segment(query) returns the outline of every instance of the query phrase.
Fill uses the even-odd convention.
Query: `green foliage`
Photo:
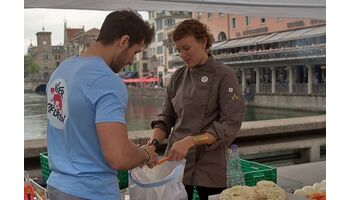
[[[25,55],[24,58],[24,77],[29,77],[27,76],[32,75],[38,73],[40,68],[38,64],[34,63],[34,61],[33,57],[29,56],[30,55]]]

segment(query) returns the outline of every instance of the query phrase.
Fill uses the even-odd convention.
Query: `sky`
[[[51,32],[52,45],[58,45],[63,44],[64,30],[64,22],[66,19],[68,28],[81,28],[84,26],[85,32],[92,28],[96,28],[100,29],[104,19],[110,11],[99,11],[77,10],[50,9],[24,9],[24,54],[27,54],[27,49],[31,42],[35,46],[37,46],[36,39],[36,33],[42,31],[43,27],[45,28],[45,31]],[[144,19],[148,19],[148,12],[140,12]]]

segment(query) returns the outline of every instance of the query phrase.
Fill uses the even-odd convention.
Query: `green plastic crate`
[[[120,170],[116,171],[119,173],[117,175],[119,183],[119,188],[122,189],[123,189],[128,187],[128,170]]]
[[[241,165],[244,173],[245,185],[248,186],[255,186],[257,182],[261,181],[262,180],[266,180],[275,182],[277,185],[277,169],[274,167],[272,167],[255,162],[245,160],[241,159]]]
[[[51,172],[50,168],[49,168],[47,152],[42,152],[44,153],[40,153],[40,157],[41,171],[42,176],[45,182],[46,182]],[[118,175],[117,175],[119,183],[119,188],[122,189],[127,188],[128,186],[128,171],[126,170],[118,170],[115,172],[118,172]]]
[[[49,167],[48,161],[47,152],[43,152],[45,153],[40,153],[40,157],[41,171],[42,176],[45,182],[46,182],[51,172],[50,168]]]

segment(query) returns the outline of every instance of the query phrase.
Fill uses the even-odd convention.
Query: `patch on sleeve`
[[[241,101],[242,102],[241,98],[235,94],[234,94],[232,98],[233,101]]]

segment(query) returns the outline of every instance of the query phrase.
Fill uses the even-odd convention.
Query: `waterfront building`
[[[288,30],[293,30],[322,24],[324,26],[326,22],[324,20],[308,19],[283,18],[261,17],[245,16],[232,14],[216,13],[193,12],[193,18],[198,20],[207,25],[214,37],[215,41],[219,41],[253,36]]]
[[[38,81],[42,81],[47,82],[49,78],[52,73],[56,68],[65,58],[65,54],[64,47],[61,45],[52,45],[51,40],[51,32],[47,32],[43,27],[42,31],[36,33],[37,39],[37,45],[35,46],[32,44],[29,46],[27,54],[33,57],[35,63],[39,65],[39,73],[31,76],[32,77],[28,77],[28,79]]]
[[[218,13],[193,13],[193,18],[200,20],[207,25],[213,34],[215,41],[211,49],[211,52],[215,58],[235,69],[243,91],[252,94],[260,93],[305,94],[318,94],[325,95],[326,65],[326,26],[324,20],[302,19],[261,18]],[[176,53],[169,62],[169,68],[176,69],[185,65]]]
[[[168,36],[168,32],[172,30],[175,26],[177,24],[183,21],[183,20],[192,18],[192,12],[174,11],[149,11],[149,23],[153,25],[156,31],[155,36],[155,40],[150,44],[149,49],[149,53],[150,61],[149,68],[152,72],[156,72],[155,75],[161,80],[160,85],[164,86],[165,77],[168,72],[169,66],[169,56],[173,54],[174,48],[167,45]]]
[[[37,45],[30,44],[27,54],[33,57],[35,63],[39,65],[39,73],[25,79],[25,90],[30,90],[35,91],[36,88],[41,85],[45,85],[52,73],[58,66],[63,60],[72,56],[81,54],[85,50],[96,40],[99,33],[99,29],[94,28],[87,31],[84,30],[84,28],[68,28],[66,21],[64,24],[64,45],[52,45],[51,38],[51,32],[47,32],[43,27],[42,31],[36,33],[37,39]]]
[[[79,55],[95,42],[99,34],[99,29],[95,28],[93,28],[87,31],[84,30],[84,28],[80,29],[70,29],[65,27],[65,41],[64,45],[66,50],[67,58],[75,55]]]

